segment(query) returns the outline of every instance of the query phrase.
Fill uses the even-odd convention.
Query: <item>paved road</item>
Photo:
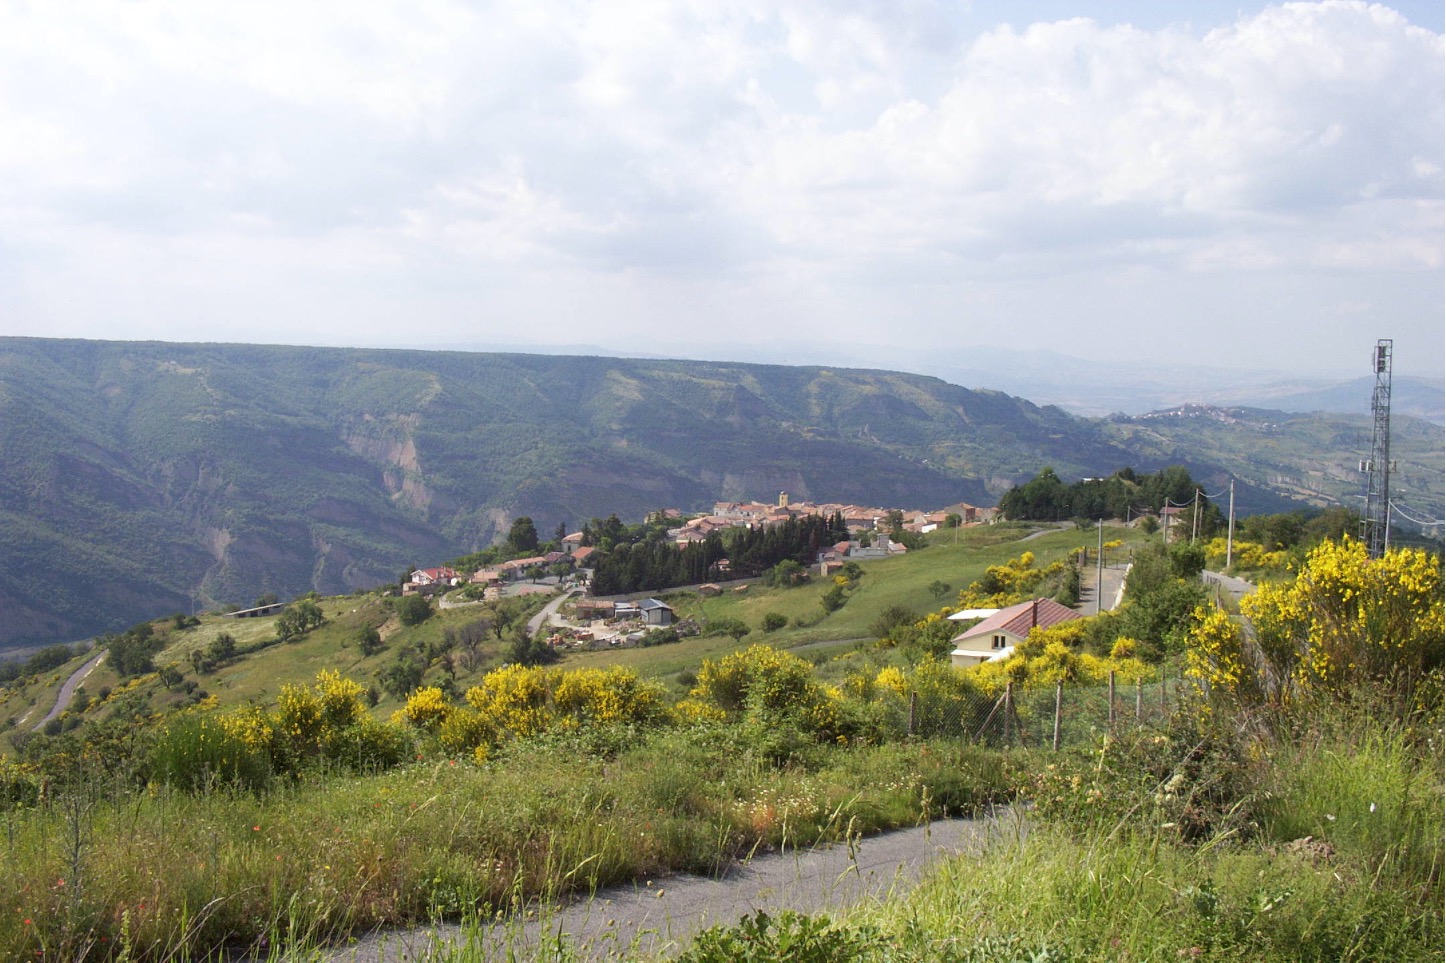
[[[49,712],[33,729],[37,730],[53,719],[57,718],[70,704],[73,699],[75,691],[84,680],[105,658],[108,650],[101,650],[73,673],[63,684],[58,694],[56,702]]]
[[[1255,585],[1246,580],[1207,570],[1200,573],[1202,582],[1222,593],[1230,595],[1237,603],[1244,595],[1252,593],[1255,589]]]
[[[972,820],[947,820],[825,848],[759,856],[736,865],[719,878],[679,875],[611,889],[544,911],[542,923],[535,912],[467,934],[455,925],[374,934],[326,957],[328,963],[401,963],[439,945],[470,950],[480,959],[523,959],[544,939],[550,943],[560,938],[577,951],[577,960],[634,959],[681,951],[697,933],[713,925],[734,923],[761,908],[772,913],[787,909],[810,913],[840,908],[911,888],[937,860],[954,854],[980,854],[989,839],[1022,830],[1017,820],[1006,811],[999,815]]]
[[[1102,587],[1098,591],[1095,583],[1097,571],[1095,564],[1091,563],[1081,567],[1080,603],[1077,607],[1081,615],[1092,615],[1099,611],[1111,611],[1119,605],[1122,600],[1122,591],[1129,565],[1125,564],[1104,566],[1102,574]],[[1096,609],[1097,596],[1102,604]]]
[[[545,623],[558,611],[562,604],[574,595],[581,594],[582,589],[571,589],[549,602],[546,606],[530,619],[527,625],[528,636],[535,636]]]

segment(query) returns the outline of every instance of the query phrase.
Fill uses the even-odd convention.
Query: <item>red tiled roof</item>
[[[1022,639],[1027,637],[1031,629],[1036,627],[1045,628],[1080,617],[1077,612],[1050,599],[1032,599],[1000,610],[958,636],[955,641],[962,641],[978,636],[1002,631]]]

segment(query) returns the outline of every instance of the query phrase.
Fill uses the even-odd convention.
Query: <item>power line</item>
[[[1446,519],[1437,520],[1433,521],[1420,519],[1415,517],[1392,501],[1389,503],[1390,511],[1402,516],[1413,523],[1426,527],[1431,527],[1440,526],[1446,523]]]

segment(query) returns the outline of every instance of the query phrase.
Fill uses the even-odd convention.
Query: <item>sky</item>
[[[1443,4],[973,1],[910,0],[607,2],[416,0],[202,3],[191,0],[0,0],[0,335],[367,346],[598,346],[610,352],[716,355],[734,345],[754,359],[774,345],[800,363],[839,345],[927,353],[983,347],[1048,350],[1094,361],[1138,357],[1309,373],[1362,373],[1377,338],[1394,338],[1395,371],[1440,376],[1446,355],[1443,228]]]

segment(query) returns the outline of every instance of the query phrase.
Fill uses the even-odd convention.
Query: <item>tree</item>
[[[410,626],[418,625],[430,618],[433,613],[433,609],[429,601],[421,595],[409,595],[402,598],[396,605],[396,609],[399,619],[403,625]]]
[[[952,585],[941,580],[935,580],[929,584],[928,590],[936,601],[940,600],[952,592]]]
[[[538,548],[539,542],[539,537],[532,518],[528,516],[521,516],[513,521],[508,534],[507,541],[513,550],[519,553],[532,552]]]
[[[796,560],[789,558],[779,562],[766,572],[764,577],[768,585],[780,588],[791,587],[804,581],[807,577],[807,573],[803,565]]]
[[[377,653],[384,647],[377,627],[369,627],[361,631],[357,639],[357,645],[363,656],[368,657]]]
[[[279,600],[277,596],[274,592],[266,592],[257,598],[254,604],[255,607],[262,607],[276,604]]]
[[[904,626],[912,626],[916,619],[915,614],[902,605],[895,604],[887,607],[876,617],[870,625],[870,631],[876,638],[883,639],[890,638],[895,629]]]
[[[278,637],[284,641],[290,640],[304,634],[321,625],[324,620],[324,615],[318,605],[309,598],[304,598],[292,604],[278,619],[275,626]]]
[[[220,663],[228,661],[235,657],[237,650],[237,643],[233,636],[226,632],[222,632],[208,645],[206,655],[214,663]]]
[[[560,659],[559,654],[552,648],[541,641],[529,637],[526,632],[519,632],[514,638],[509,648],[509,661],[522,666],[531,667],[554,663]]]
[[[397,699],[402,699],[421,685],[424,675],[424,669],[418,654],[411,652],[402,652],[378,674],[378,679],[383,689]]]

